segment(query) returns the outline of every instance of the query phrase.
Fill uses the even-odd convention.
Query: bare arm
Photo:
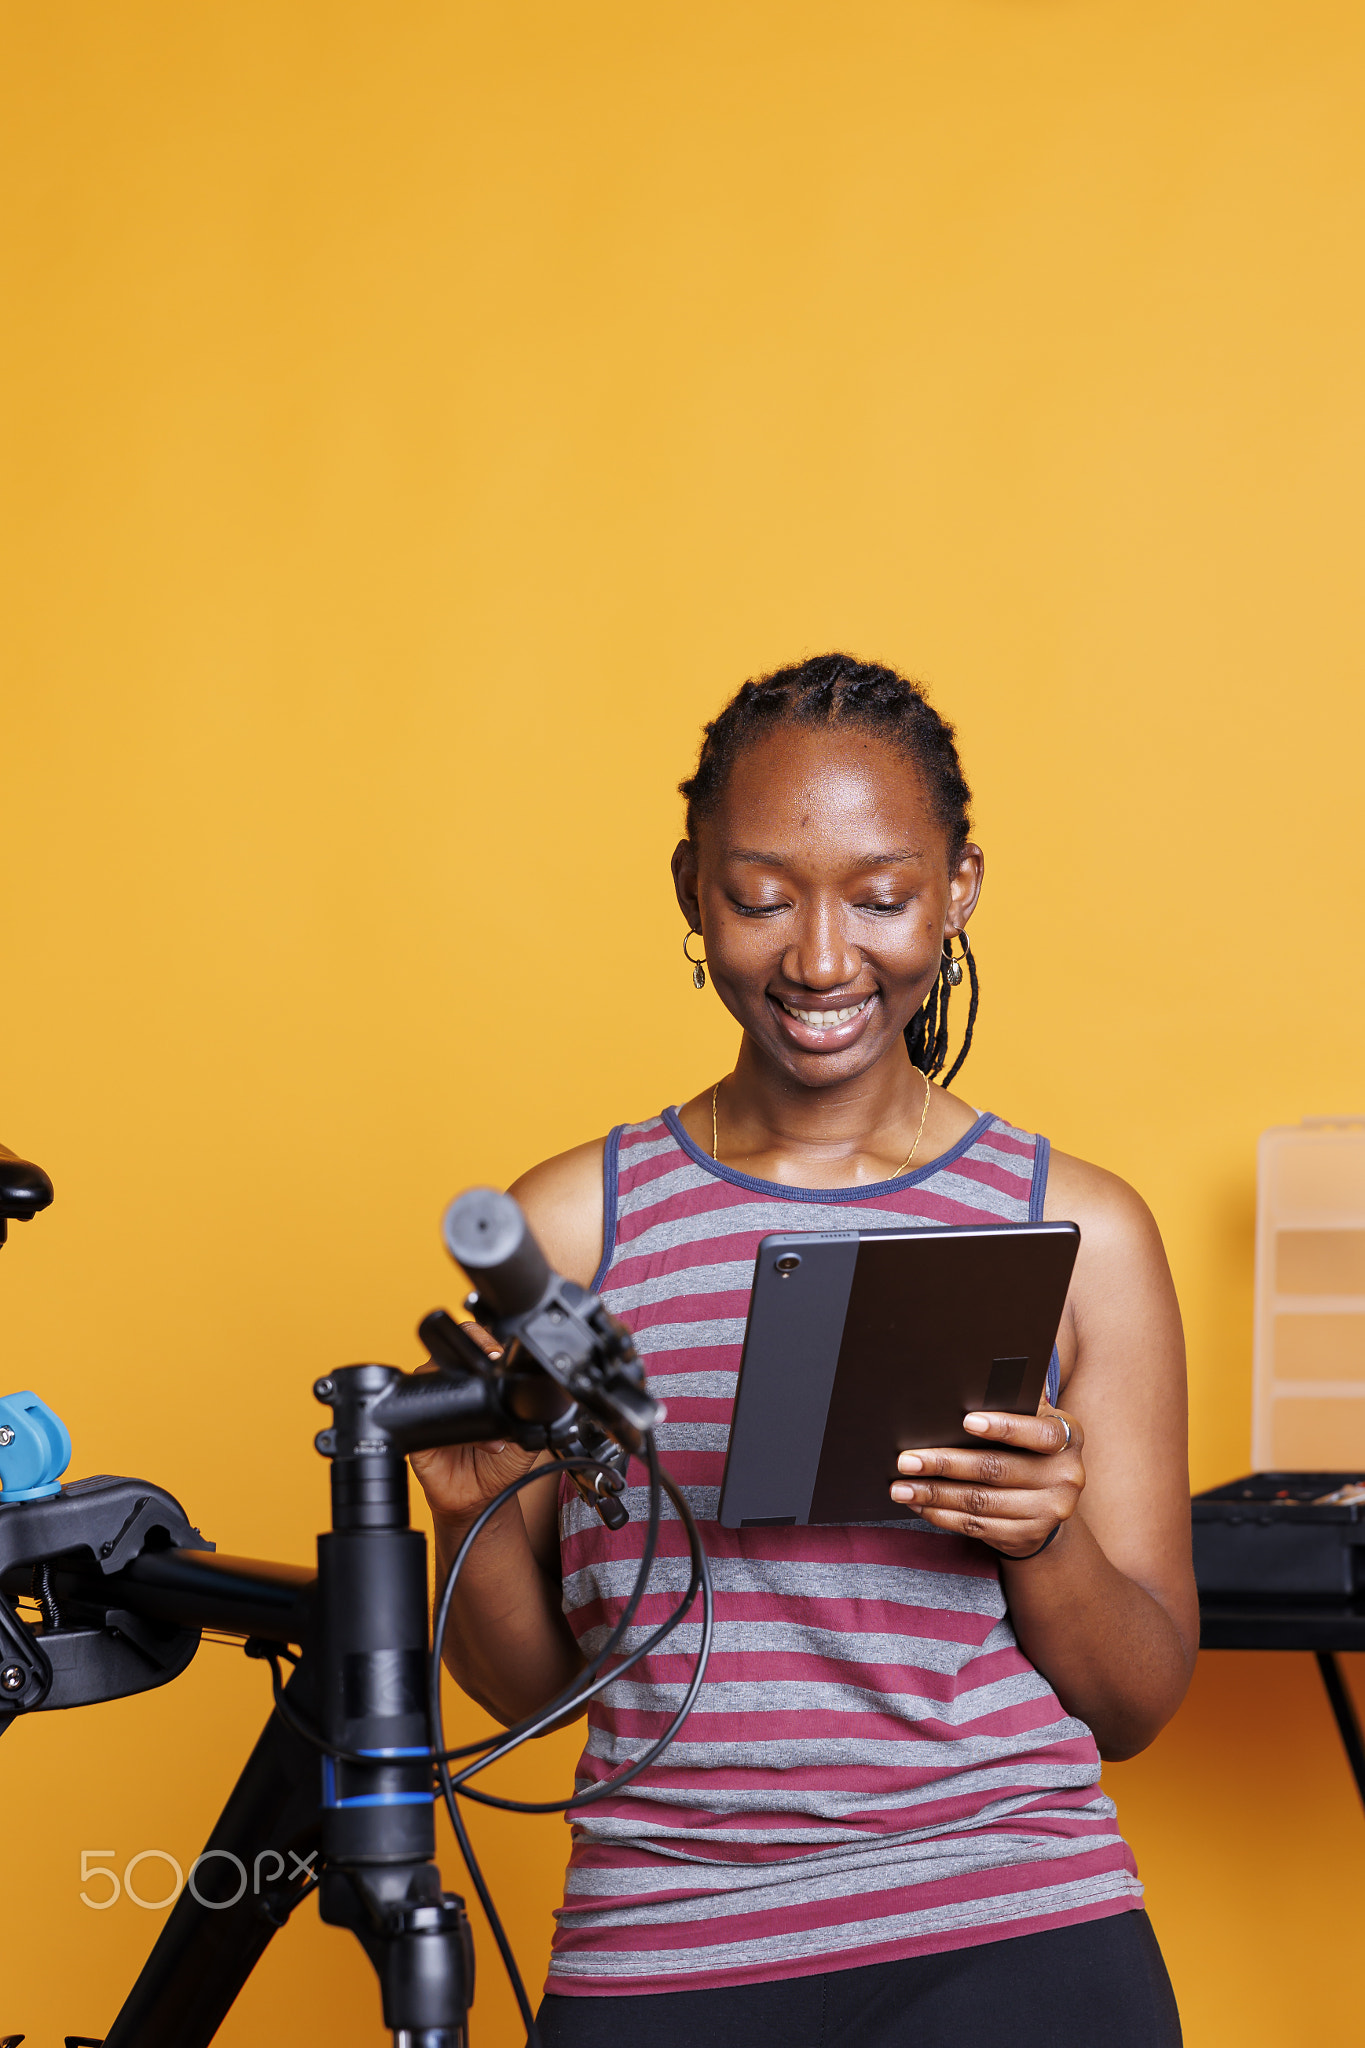
[[[1177,1709],[1188,1686],[1198,1645],[1198,1609],[1191,1564],[1183,1335],[1173,1285],[1156,1225],[1139,1197],[1120,1180],[1078,1161],[1055,1155],[1045,1213],[1081,1224],[1081,1248],[1058,1344],[1062,1367],[1061,1408],[1033,1418],[969,1417],[983,1438],[983,1450],[922,1452],[922,1476],[893,1486],[935,1525],[980,1538],[999,1550],[1011,1619],[1021,1645],[1069,1711],[1088,1722],[1106,1758],[1127,1758],[1148,1745]],[[1040,1555],[1033,1553],[1060,1523],[1059,1534]]]
[[[548,1478],[534,1484],[498,1512],[476,1541],[457,1588],[444,1650],[445,1662],[463,1690],[506,1725],[541,1707],[572,1680],[583,1662],[562,1611],[557,1515],[557,1480]],[[552,1265],[565,1276],[587,1287],[600,1261],[603,1226],[601,1140],[536,1166],[511,1188]],[[472,1522],[499,1490],[537,1462],[535,1455],[511,1444],[456,1446],[413,1455],[411,1463],[433,1512],[438,1586]]]

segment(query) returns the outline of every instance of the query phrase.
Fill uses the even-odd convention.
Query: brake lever
[[[642,1450],[644,1437],[663,1416],[661,1405],[649,1394],[631,1334],[596,1296],[553,1274],[547,1291],[530,1312],[508,1315],[493,1314],[478,1292],[466,1298],[466,1306],[478,1314],[502,1345],[508,1367],[521,1363],[522,1354],[555,1381],[615,1439],[632,1453]]]
[[[437,1366],[458,1372],[471,1370],[487,1382],[496,1381],[498,1360],[492,1359],[468,1333],[466,1326],[460,1323],[445,1309],[436,1309],[422,1319],[417,1332]]]
[[[594,1473],[573,1469],[569,1474],[582,1500],[593,1509],[607,1528],[614,1531],[624,1527],[630,1518],[629,1511],[620,1496],[625,1491],[627,1452],[575,1408],[552,1433],[556,1440],[551,1445],[552,1455],[561,1458],[589,1458],[598,1466]]]
[[[551,1454],[561,1458],[584,1456],[600,1460],[596,1474],[575,1470],[568,1473],[583,1501],[594,1509],[607,1528],[617,1530],[629,1521],[629,1511],[619,1497],[625,1486],[624,1475],[611,1460],[620,1454],[613,1440],[584,1419],[575,1403],[549,1429]],[[438,1368],[459,1374],[472,1371],[493,1387],[506,1377],[497,1370],[502,1357],[492,1358],[469,1333],[468,1326],[459,1322],[443,1308],[430,1312],[419,1325],[418,1334]]]

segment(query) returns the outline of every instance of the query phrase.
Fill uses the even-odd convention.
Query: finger
[[[488,1460],[497,1465],[512,1469],[519,1473],[538,1462],[539,1453],[532,1449],[528,1449],[511,1440],[499,1440],[491,1442],[482,1442],[473,1446],[477,1460]]]
[[[490,1360],[496,1362],[503,1357],[503,1348],[490,1331],[476,1321],[467,1319],[461,1326],[463,1333],[474,1341]]]
[[[898,1473],[905,1476],[971,1481],[994,1485],[1031,1487],[1044,1483],[1037,1456],[1003,1448],[929,1450],[900,1453],[897,1462]]]
[[[1037,1552],[1065,1517],[1055,1516],[1045,1519],[1035,1517],[1028,1522],[1014,1521],[1009,1522],[948,1510],[933,1510],[926,1518],[937,1529],[987,1544],[1003,1558],[1023,1558]]]
[[[491,1362],[496,1363],[502,1359],[504,1350],[492,1333],[475,1321],[466,1319],[459,1326],[463,1334],[469,1337]],[[440,1370],[435,1360],[428,1357],[413,1368],[415,1374],[430,1374]]]
[[[1008,1490],[942,1482],[922,1483],[894,1482],[890,1489],[891,1497],[899,1503],[926,1514],[936,1510],[1018,1525],[1044,1519],[1051,1525],[1062,1513],[1069,1512],[1071,1503],[1053,1490]]]
[[[1036,1416],[975,1412],[964,1416],[963,1426],[971,1433],[1036,1453],[1055,1454],[1066,1449],[1081,1450],[1085,1434],[1077,1418],[1045,1404]]]
[[[485,1454],[502,1454],[509,1448],[507,1439],[466,1444],[440,1445],[425,1449],[413,1450],[408,1455],[410,1464],[415,1471],[420,1471],[444,1460],[476,1459]]]

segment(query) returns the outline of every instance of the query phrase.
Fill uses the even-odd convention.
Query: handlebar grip
[[[22,1221],[28,1220],[51,1204],[53,1197],[52,1182],[43,1169],[17,1155],[0,1143],[0,1219]],[[0,1220],[0,1244],[4,1241],[3,1221]]]
[[[510,1196],[490,1188],[475,1188],[452,1201],[443,1218],[443,1237],[449,1253],[469,1276],[486,1307],[498,1318],[522,1315],[542,1300],[553,1274],[517,1202]]]

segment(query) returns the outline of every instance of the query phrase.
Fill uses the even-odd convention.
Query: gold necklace
[[[916,1153],[924,1131],[930,1100],[931,1089],[928,1075],[922,1072],[925,1092],[924,1102],[916,1138],[904,1162],[890,1178],[898,1178],[907,1171]]]
[[[927,1074],[922,1074],[925,1092],[924,1102],[916,1138],[906,1159],[890,1178],[900,1178],[908,1169],[915,1156],[924,1131],[931,1094],[930,1082]],[[713,1134],[712,1155],[713,1161],[718,1161],[718,1093],[721,1082],[717,1081],[712,1090],[712,1114]]]

